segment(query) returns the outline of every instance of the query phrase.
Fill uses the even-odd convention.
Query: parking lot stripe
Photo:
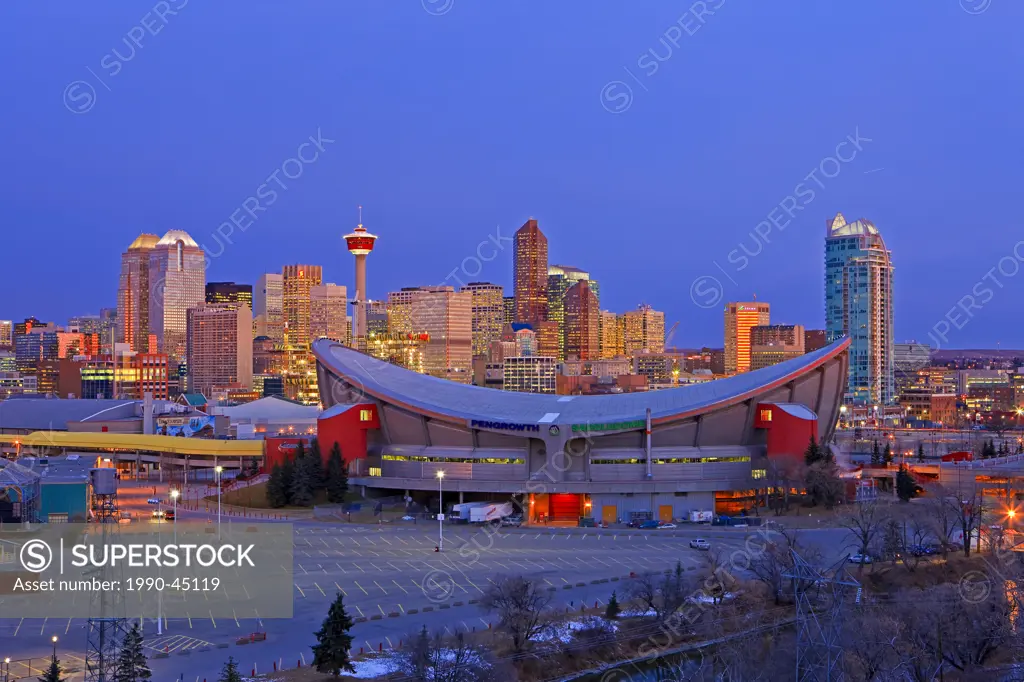
[[[366,589],[361,586],[358,582],[359,581],[354,581],[354,584],[360,589],[364,592],[364,594],[368,596],[369,593],[368,593]]]
[[[408,593],[408,591],[395,580],[393,578],[393,583],[403,591],[403,593],[409,594]]]
[[[324,591],[318,584],[319,583],[314,582],[314,584],[321,593],[322,595],[326,597],[326,593]]]
[[[68,634],[69,632],[72,620],[70,617],[68,620],[67,628],[66,626],[65,634]]]
[[[348,596],[344,589],[340,587],[340,586],[337,582],[333,583],[335,584],[336,588],[340,591],[342,595],[346,597]]]
[[[43,619],[45,620],[44,621],[41,627],[40,634],[41,635],[45,634],[44,633],[45,628],[48,621],[48,617]]]
[[[380,604],[378,604],[378,608],[383,616],[385,616],[387,615],[385,611],[383,609]]]
[[[210,612],[210,617],[211,623],[212,623],[214,628],[217,628],[216,623],[212,615],[212,609]]]
[[[374,584],[380,589],[381,589],[384,594],[387,595],[387,591],[375,580],[374,579]]]
[[[365,615],[361,608],[357,605],[354,605],[359,614],[360,617],[365,617]]]
[[[303,598],[305,598],[305,595],[302,589],[296,583],[295,586],[298,590]]]

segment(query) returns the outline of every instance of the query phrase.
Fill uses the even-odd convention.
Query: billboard
[[[157,417],[157,435],[191,437],[215,437],[215,418],[212,414],[195,417]]]

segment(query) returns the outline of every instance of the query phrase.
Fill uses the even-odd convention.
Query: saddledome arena
[[[445,501],[509,500],[509,495],[519,496],[531,522],[573,523],[583,516],[611,522],[642,518],[679,519],[694,511],[735,512],[750,505],[756,488],[763,486],[769,460],[780,458],[801,458],[811,436],[829,441],[837,422],[848,371],[848,339],[788,361],[763,369],[706,383],[649,392],[593,396],[570,396],[518,393],[464,385],[406,370],[325,339],[314,344],[323,414],[318,427],[322,442],[340,442],[351,472],[350,484],[365,486],[372,495],[406,495],[421,501],[435,500],[442,470]]]

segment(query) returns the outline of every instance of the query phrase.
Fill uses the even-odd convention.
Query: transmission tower
[[[102,590],[92,590],[88,626],[85,682],[114,682],[118,657],[127,629],[127,621],[123,614],[125,606],[118,595]],[[93,469],[93,486],[95,494],[94,510],[104,546],[119,535],[119,515],[115,480],[111,477],[113,469]],[[114,579],[111,568],[105,566],[85,574],[102,581]],[[116,616],[119,606],[122,617]],[[112,472],[98,474],[94,472]]]
[[[794,551],[794,564],[792,569],[783,575],[793,581],[797,613],[796,682],[844,682],[843,649],[841,645],[841,629],[846,596],[854,590],[856,601],[860,600],[860,583],[850,576],[846,570],[847,556],[831,568],[823,571],[812,566]]]

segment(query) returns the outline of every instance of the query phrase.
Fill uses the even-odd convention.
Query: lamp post
[[[438,551],[443,551],[443,522],[444,518],[443,507],[443,490],[442,485],[445,473],[445,470],[438,470],[436,475],[439,483],[439,513],[438,517],[439,523],[439,538]]]
[[[221,476],[223,472],[223,467],[219,465],[215,467],[218,505],[217,510],[217,519],[218,537],[220,537],[221,519]]]
[[[58,640],[58,638],[55,634],[53,637],[52,635],[53,652],[52,659],[55,663],[57,661],[56,652],[56,647]]]
[[[11,660],[10,657],[5,657],[4,660],[5,667],[4,674],[4,682],[9,682],[9,678],[10,668],[9,668]]]

